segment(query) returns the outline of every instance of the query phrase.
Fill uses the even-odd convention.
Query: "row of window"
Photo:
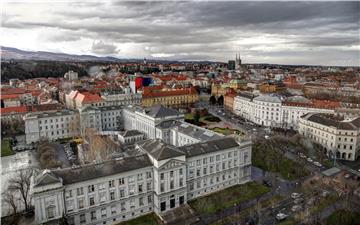
[[[70,116],[72,117],[65,117],[65,119],[64,121],[64,117],[59,118],[61,119],[55,118],[57,119],[51,119],[39,120],[39,124],[43,124],[41,123],[47,124],[49,120],[49,123],[56,123],[60,121],[60,122],[72,120],[75,120],[75,116]]]
[[[92,193],[95,192],[95,187],[97,186],[99,191],[104,190],[105,190],[106,184],[111,190],[111,188],[115,188],[115,186],[116,180],[109,180],[107,184],[106,183],[102,183],[95,185],[93,184],[88,186],[88,193]],[[145,178],[148,179],[152,178],[152,172],[148,171],[145,174],[145,175],[142,173],[137,174],[136,176],[132,176],[127,177],[127,181],[129,184],[129,188],[130,186],[130,184],[135,182],[135,177],[136,177],[137,181],[141,181]],[[76,189],[77,196],[81,196],[84,195],[84,188],[82,187],[80,187]],[[67,190],[65,196],[68,198],[73,197],[73,190]],[[118,181],[118,185],[121,186],[125,184],[125,178],[119,178]],[[143,184],[138,184],[138,186],[141,186]],[[146,183],[150,183],[152,182],[148,182]]]

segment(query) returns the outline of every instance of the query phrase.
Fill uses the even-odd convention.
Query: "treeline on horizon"
[[[63,75],[70,70],[78,72],[79,77],[85,76],[89,76],[88,69],[93,66],[105,66],[105,68],[101,69],[104,73],[108,73],[111,68],[107,66],[117,63],[105,62],[90,62],[92,61],[84,62],[76,62],[54,61],[23,60],[14,60],[12,61],[5,61],[1,63],[1,81],[6,82],[12,79],[18,79],[22,80],[35,78],[52,77],[56,78],[65,76]],[[120,68],[118,72],[125,73],[131,73],[140,72],[139,68],[135,69],[131,69],[124,67],[126,68]],[[147,68],[141,72],[145,74],[156,72],[160,72],[159,68]]]
[[[78,72],[79,76],[88,76],[87,69],[91,64],[86,62],[78,63],[70,62],[48,61],[36,61],[30,60],[32,61],[9,61],[1,63],[1,81],[6,82],[12,79],[18,79],[22,80],[35,78],[48,77],[63,77],[65,73],[71,70]]]

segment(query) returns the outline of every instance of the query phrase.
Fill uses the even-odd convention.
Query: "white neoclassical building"
[[[32,190],[35,207],[35,218],[37,224],[57,224],[64,215],[70,224],[111,224],[131,219],[154,211],[161,219],[170,211],[184,205],[190,200],[237,184],[241,184],[249,181],[251,176],[251,152],[252,142],[245,140],[240,142],[230,137],[225,137],[208,130],[183,122],[183,115],[174,110],[160,106],[156,106],[142,110],[136,108],[123,110],[123,123],[128,130],[123,134],[124,138],[128,137],[137,138],[134,145],[128,149],[126,156],[107,161],[68,168],[44,171],[34,178]],[[145,135],[149,140],[143,140]]]
[[[35,178],[32,189],[35,208],[35,219],[37,224],[58,224],[62,216],[66,217],[70,225],[75,224],[85,224],[89,225],[102,224],[112,224],[131,219],[150,212],[154,212],[162,218],[167,213],[185,204],[189,200],[234,185],[249,182],[251,173],[251,141],[238,142],[232,138],[223,137],[219,139],[178,147],[165,143],[158,139],[152,139],[139,142],[134,149],[139,155],[124,158],[120,158],[99,163],[70,168],[44,171]]]
[[[245,119],[262,126],[284,128],[297,130],[300,117],[308,113],[334,113],[334,109],[323,108],[315,107],[310,102],[310,101],[302,97],[298,96],[291,97],[284,100],[277,96],[273,95],[261,95],[256,97],[249,93],[241,93],[234,98],[233,110],[235,114],[239,115]]]
[[[314,142],[319,144],[324,147],[324,152],[330,155],[336,155],[336,158],[346,160],[354,161],[360,158],[360,117],[349,119],[344,120],[333,115],[329,114],[310,113],[301,117],[299,121],[299,133],[304,136],[308,138]]]
[[[77,110],[65,110],[46,112],[40,112],[30,113],[24,116],[25,126],[26,143],[34,143],[43,138],[51,141],[66,138],[82,135],[86,128],[94,128],[99,131],[118,130],[123,127],[122,120],[122,106],[106,106],[102,107],[88,106]]]
[[[38,142],[40,139],[55,140],[63,138],[73,137],[79,135],[80,129],[79,130],[80,124],[79,115],[76,111],[70,110],[63,110],[59,111],[46,112],[34,113],[30,113],[24,116],[26,141],[27,144],[32,143]]]

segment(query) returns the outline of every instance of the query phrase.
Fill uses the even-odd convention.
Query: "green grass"
[[[193,114],[189,113],[188,113],[186,114],[185,115],[185,119],[190,120],[194,119]]]
[[[338,210],[329,216],[326,221],[328,225],[356,225],[360,224],[360,213],[358,212],[354,212],[347,210]]]
[[[150,214],[145,215],[131,220],[122,222],[117,224],[118,225],[159,225],[158,219],[156,215],[154,213],[150,213]]]
[[[270,188],[260,184],[254,182],[250,182],[242,185],[237,185],[209,195],[201,197],[189,202],[189,204],[193,209],[199,213],[205,214],[209,214],[220,211],[224,209],[229,208],[237,204],[253,199],[266,193],[270,191]]]
[[[210,114],[208,114],[204,116],[200,116],[199,121],[205,123],[209,123],[220,122],[221,120],[221,119],[217,117]],[[194,115],[192,113],[189,113],[185,114],[185,119],[188,120],[192,120],[194,119]]]
[[[12,150],[9,140],[4,139],[6,140],[1,140],[1,157],[6,156],[12,155],[16,153]]]

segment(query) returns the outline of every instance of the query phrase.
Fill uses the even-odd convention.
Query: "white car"
[[[313,159],[309,158],[307,158],[307,161],[311,163],[313,162]]]
[[[281,221],[287,218],[289,216],[283,213],[279,213],[276,215],[276,219],[279,221]]]
[[[315,160],[314,165],[315,165],[319,167],[322,167],[322,164],[316,161]]]
[[[291,198],[295,199],[300,197],[302,195],[300,194],[295,192],[291,194]]]
[[[265,139],[269,139],[271,138],[267,135],[265,135],[264,137]]]

